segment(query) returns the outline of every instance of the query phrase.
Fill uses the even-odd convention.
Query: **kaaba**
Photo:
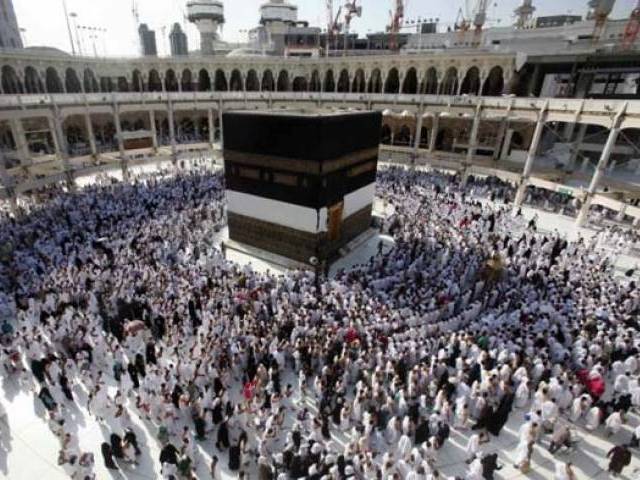
[[[267,111],[231,111],[223,114],[224,135],[224,154],[229,238],[234,241],[306,264],[314,257],[321,262],[331,262],[338,257],[340,249],[369,228],[371,223],[382,116],[379,112]]]

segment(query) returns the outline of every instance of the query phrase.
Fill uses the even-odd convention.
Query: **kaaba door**
[[[328,208],[328,241],[336,241],[340,239],[341,233],[341,228],[344,205],[342,201]]]

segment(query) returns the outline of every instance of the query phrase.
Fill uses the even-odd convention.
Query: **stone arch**
[[[211,81],[210,76],[207,70],[203,68],[199,71],[198,76],[198,90],[202,92],[203,91],[210,91],[211,89]]]
[[[290,90],[289,79],[289,74],[287,70],[281,70],[278,76],[277,85],[277,91],[288,91]]]
[[[149,72],[148,85],[148,92],[162,92],[162,83],[161,78],[157,70],[153,69]]]
[[[407,124],[403,124],[400,128],[395,136],[394,140],[394,144],[401,145],[406,145],[404,146],[410,145],[411,141],[411,129]]]
[[[320,77],[318,70],[314,70],[312,73],[311,77],[310,86],[310,91],[314,92],[318,92],[322,89]]]
[[[392,131],[389,125],[385,124],[383,124],[381,131],[381,136],[380,143],[388,145],[391,144],[392,132]]]
[[[191,70],[189,69],[184,69],[182,73],[181,83],[182,89],[182,91],[186,92],[190,92],[194,90],[193,76]]]
[[[131,90],[133,92],[143,92],[144,90],[144,81],[142,75],[140,71],[136,69],[137,70],[134,70],[132,75]]]
[[[306,78],[301,76],[299,76],[294,78],[292,86],[294,92],[306,92],[308,88],[308,83]]]
[[[480,72],[477,66],[473,66],[467,70],[466,74],[463,80],[460,90],[461,94],[476,95],[480,92],[481,85],[480,84]]]
[[[25,85],[24,85],[26,93],[32,93],[30,94],[41,93],[44,91],[43,86],[38,74],[37,70],[31,66],[27,66],[25,69]]]
[[[5,94],[19,94],[24,92],[22,83],[19,78],[14,68],[8,65],[2,66],[2,87]]]
[[[122,76],[121,76],[117,78],[117,91],[122,93],[126,93],[129,92],[129,83],[126,77]]]
[[[271,70],[265,70],[262,76],[262,80],[261,84],[263,92],[264,91],[274,91],[275,89],[275,83],[273,74]]]
[[[500,66],[496,66],[491,69],[482,89],[482,95],[491,96],[498,96],[503,94],[504,88],[504,74],[503,70]]]
[[[350,84],[349,73],[347,69],[342,69],[339,75],[338,83],[337,87],[337,91],[341,93],[348,93],[349,91]]]
[[[431,95],[436,95],[438,92],[438,78],[437,71],[435,67],[430,67],[427,71],[424,80],[423,80],[421,89],[423,93]]]
[[[442,151],[452,151],[453,147],[455,136],[452,128],[448,127],[444,127],[439,129],[436,139],[436,149]]]
[[[83,90],[79,80],[75,70],[71,68],[67,68],[65,72],[65,85],[67,93],[79,93]]]
[[[178,80],[175,71],[172,69],[168,69],[165,74],[165,90],[168,92],[177,92],[179,89]]]
[[[94,73],[90,68],[86,68],[83,73],[83,80],[84,88],[85,92],[90,93],[99,93],[100,91],[99,85]]]
[[[63,85],[59,75],[56,69],[52,67],[48,67],[45,74],[46,76],[46,84],[47,92],[52,93],[63,93]]]
[[[354,76],[352,87],[352,92],[357,93],[365,93],[366,87],[365,75],[363,69],[357,69]]]
[[[243,91],[244,87],[242,76],[241,72],[237,69],[235,69],[231,72],[230,83],[230,90],[233,91]]]
[[[416,68],[412,67],[407,70],[402,87],[402,94],[418,94],[418,81]]]
[[[398,69],[394,67],[389,72],[385,84],[384,89],[384,93],[398,93],[400,88],[400,82]]]
[[[246,81],[246,90],[249,91],[259,91],[260,89],[260,82],[258,78],[257,72],[253,69],[252,69],[248,71]]]
[[[336,87],[333,70],[331,69],[330,69],[325,72],[324,86],[323,91],[328,92],[334,92],[336,88]]]
[[[102,92],[106,92],[109,93],[114,91],[114,87],[113,82],[111,77],[101,77],[100,80],[100,87]]]
[[[226,76],[223,70],[219,69],[217,69],[215,73],[215,78],[214,85],[215,91],[227,91],[228,89],[228,85],[227,81]]]
[[[428,147],[429,143],[429,135],[428,130],[425,126],[421,127],[419,143],[420,148],[424,148]]]
[[[372,71],[368,86],[368,93],[382,93],[382,84],[381,71],[377,68]]]
[[[447,71],[441,85],[441,94],[448,95],[456,95],[458,88],[458,71],[456,67],[450,67]]]

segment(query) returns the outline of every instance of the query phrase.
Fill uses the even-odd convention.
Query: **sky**
[[[75,44],[79,43],[84,55],[136,56],[139,49],[135,21],[132,14],[132,0],[66,0],[68,12],[78,14],[70,25]],[[27,46],[52,46],[71,52],[71,45],[63,8],[63,0],[13,0],[19,24],[23,30],[23,37]],[[168,50],[168,34],[173,23],[181,22],[189,37],[189,49],[198,49],[198,31],[184,19],[185,0],[137,0],[140,20],[156,30],[159,54],[164,55]],[[223,30],[223,39],[232,42],[246,41],[246,31],[257,25],[259,20],[259,7],[266,0],[225,0],[224,4],[226,21]],[[453,24],[459,8],[463,6],[465,0],[405,0],[407,4],[405,19],[440,18],[443,24]],[[362,18],[353,19],[351,29],[363,35],[369,32],[383,30],[388,22],[393,0],[358,0],[363,8]],[[585,15],[587,10],[587,0],[533,0],[537,8],[536,15],[567,14]],[[324,27],[327,23],[326,0],[290,0],[299,6],[299,19],[309,21],[312,25]],[[493,25],[509,25],[514,22],[512,12],[522,0],[490,0],[489,23]],[[613,14],[613,18],[627,18],[638,0],[617,0]],[[105,29],[105,33],[98,33],[91,39],[87,29],[78,28],[79,40],[73,22],[79,27],[84,26]],[[343,1],[334,0],[335,10]],[[466,0],[470,5],[478,0]]]

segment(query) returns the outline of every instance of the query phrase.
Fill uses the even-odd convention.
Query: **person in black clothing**
[[[498,466],[497,460],[498,456],[497,454],[490,454],[483,457],[481,461],[483,469],[483,478],[486,480],[493,480],[495,471],[501,470],[504,466]]]
[[[157,360],[155,344],[155,343],[151,341],[146,344],[145,351],[146,360],[147,364],[157,365]]]
[[[59,376],[59,384],[60,382],[61,389],[65,396],[69,401],[73,401],[73,394],[69,385],[69,381],[64,371],[62,371]]]
[[[104,463],[106,468],[112,470],[118,470],[118,466],[114,462],[112,449],[110,444],[104,441],[101,445],[101,453],[103,457]]]
[[[224,450],[228,448],[230,444],[229,439],[229,435],[228,426],[225,418],[220,424],[218,429],[216,447],[219,450]]]
[[[129,375],[133,385],[134,390],[135,389],[139,389],[140,384],[139,383],[138,371],[135,366],[134,364],[130,363],[127,366],[127,371]]]
[[[138,444],[137,437],[133,431],[134,430],[128,429],[126,429],[124,437],[124,441],[128,443],[134,447],[135,453],[137,456],[141,454],[141,451]]]
[[[160,464],[168,463],[170,464],[177,465],[178,461],[178,455],[179,451],[175,446],[170,443],[163,447],[161,451],[159,461],[160,459]]]
[[[243,445],[240,439],[238,442],[230,447],[229,454],[228,469],[234,472],[239,470],[241,466],[241,458]]]

